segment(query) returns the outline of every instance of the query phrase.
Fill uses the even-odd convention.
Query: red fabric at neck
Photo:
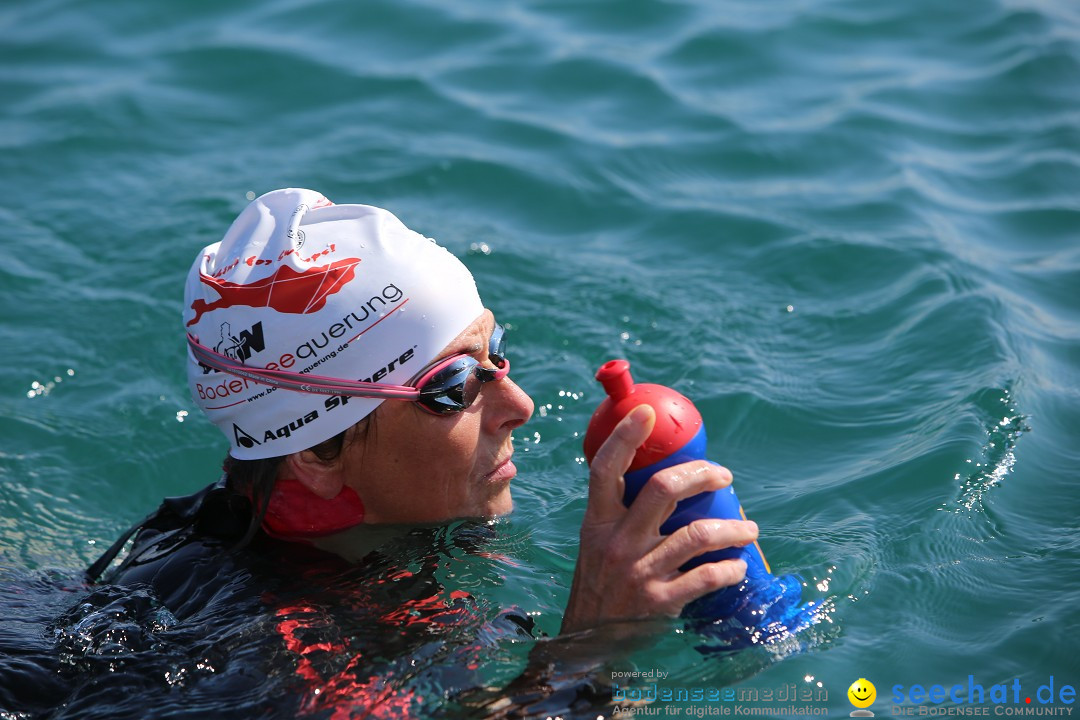
[[[333,499],[324,499],[314,494],[301,483],[293,478],[279,478],[273,488],[262,527],[270,535],[281,539],[314,538],[337,533],[362,523],[364,516],[364,505],[355,490],[346,486]]]

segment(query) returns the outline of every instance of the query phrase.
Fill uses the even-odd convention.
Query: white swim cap
[[[472,275],[454,255],[431,240],[405,227],[391,212],[365,205],[335,205],[318,192],[285,188],[268,193],[248,204],[221,241],[205,247],[190,270],[185,289],[184,329],[202,344],[249,366],[400,385],[408,381],[484,311]],[[305,450],[341,432],[374,411],[383,400],[307,393],[275,388],[200,365],[188,349],[188,380],[193,399],[231,442],[230,454],[237,459],[267,458]]]

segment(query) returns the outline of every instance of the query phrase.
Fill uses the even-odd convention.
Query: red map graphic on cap
[[[208,303],[202,299],[196,299],[191,306],[196,315],[186,326],[196,324],[206,312],[235,306],[268,307],[283,313],[306,314],[320,310],[324,307],[328,296],[337,292],[354,278],[355,266],[360,262],[360,258],[347,258],[327,265],[314,267],[300,272],[287,265],[281,266],[271,275],[248,284],[235,283],[214,278],[200,272],[200,281],[209,286],[222,297],[218,300]]]

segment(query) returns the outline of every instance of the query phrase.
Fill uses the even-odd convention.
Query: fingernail
[[[742,548],[748,546],[754,543],[758,535],[758,527],[755,522],[747,520],[748,521],[743,521],[745,529],[753,536],[741,544]]]
[[[644,405],[639,405],[630,412],[629,417],[631,422],[637,425],[643,425],[647,423],[650,415],[651,415],[651,407]]]

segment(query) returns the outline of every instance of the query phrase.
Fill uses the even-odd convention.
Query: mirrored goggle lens
[[[445,367],[441,368],[424,383],[420,390],[418,401],[430,410],[439,414],[459,412],[469,407],[475,400],[483,384],[476,371],[479,365],[475,358],[466,356],[455,359]]]
[[[509,372],[509,363],[505,356],[505,329],[496,324],[489,341],[489,359],[497,368],[485,368],[473,357],[464,355],[445,359],[428,370],[421,372],[418,387],[420,395],[417,401],[431,411],[440,414],[459,412],[469,407],[475,400],[483,384],[503,377]]]
[[[503,326],[499,325],[495,325],[494,329],[489,342],[489,358],[497,367],[501,367],[506,360],[505,333]]]

